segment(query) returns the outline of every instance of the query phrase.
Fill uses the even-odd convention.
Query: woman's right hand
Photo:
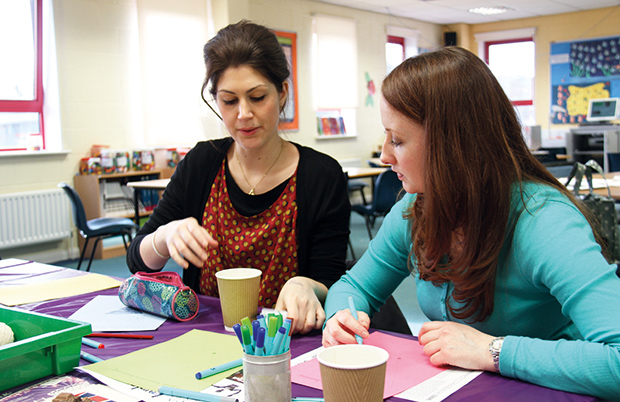
[[[206,248],[211,247],[217,247],[218,243],[198,222],[195,218],[191,217],[180,220],[173,221],[160,227],[150,235],[156,237],[146,244],[150,247],[154,244],[158,253],[165,255],[169,255],[174,261],[185,269],[189,267],[189,263],[199,267],[203,266],[208,256]],[[144,253],[143,256],[145,263],[150,266],[146,260]],[[156,254],[154,250],[152,254]]]
[[[368,338],[369,334],[368,329],[370,325],[370,320],[368,315],[362,311],[357,311],[358,319],[356,321],[348,309],[344,309],[339,311],[328,320],[323,332],[323,338],[322,345],[326,347],[344,344],[352,344],[356,343],[355,335],[359,335],[364,339]]]

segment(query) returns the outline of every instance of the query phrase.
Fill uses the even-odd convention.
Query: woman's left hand
[[[436,366],[443,366],[448,365],[473,370],[483,370],[496,372],[489,346],[494,337],[483,333],[467,325],[451,322],[433,321],[423,324],[418,336],[419,343],[424,346],[424,353],[430,357],[430,362]]]
[[[275,308],[277,310],[287,310],[287,317],[293,319],[292,333],[298,333],[305,334],[314,329],[321,329],[325,319],[325,313],[321,301],[325,299],[327,289],[323,284],[306,277],[293,277],[285,283],[280,292]]]

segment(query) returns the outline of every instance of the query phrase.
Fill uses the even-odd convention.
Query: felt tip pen
[[[152,339],[155,337],[152,335],[143,335],[133,334],[111,333],[92,333],[88,335],[85,336],[89,337],[93,337],[114,338],[139,339]]]
[[[211,402],[238,402],[238,399],[223,396],[219,396],[193,391],[174,388],[165,386],[161,386],[159,389],[159,393],[165,395],[171,396],[182,397],[196,400],[200,401]]]
[[[356,310],[352,296],[349,296],[348,299],[349,309],[352,315],[355,320],[358,320],[357,310]],[[363,340],[360,335],[356,334],[355,337],[358,344],[363,344]]]
[[[293,397],[292,400],[294,402],[324,402],[324,398],[306,397]]]
[[[270,351],[271,351],[275,336],[276,336],[277,330],[277,318],[274,316],[269,316],[268,324],[267,335],[265,342],[265,347],[268,355]]]
[[[205,370],[199,372],[195,375],[197,379],[201,379],[218,374],[236,367],[242,366],[243,362],[241,358],[240,358]]]
[[[105,346],[102,344],[93,340],[86,338],[82,338],[82,344],[83,344],[96,349],[103,349]]]
[[[103,361],[103,359],[97,357],[90,354],[86,352],[81,351],[80,353],[80,357],[85,360],[91,363],[95,363]]]
[[[258,330],[260,327],[260,323],[258,320],[254,320],[253,322],[252,320],[252,329],[253,345],[256,346],[256,343],[258,334]]]
[[[233,325],[233,330],[237,336],[242,346],[244,345],[243,338],[241,330],[241,325],[238,323]]]
[[[265,350],[264,346],[266,335],[266,329],[263,327],[259,327],[257,331],[258,332],[257,336],[255,354],[258,356],[264,356],[265,354]]]
[[[242,319],[241,320],[241,325],[247,325],[250,331],[250,335],[252,335],[252,324],[249,318],[250,317],[246,317]]]
[[[260,322],[262,328],[267,328],[266,320],[264,316],[265,315],[259,314],[256,319]]]
[[[268,354],[271,355],[277,355],[282,353],[281,350],[282,345],[284,341],[284,337],[286,336],[286,331],[284,327],[280,327],[275,337],[271,348]]]
[[[254,352],[252,344],[252,338],[250,332],[250,330],[248,326],[244,324],[245,325],[241,325],[241,329],[243,341],[243,345],[244,351],[247,354],[253,354]]]
[[[291,331],[292,323],[293,325],[292,319],[286,318],[284,321],[284,327],[286,330],[286,335],[282,349],[283,353],[290,349],[291,334],[292,330]]]

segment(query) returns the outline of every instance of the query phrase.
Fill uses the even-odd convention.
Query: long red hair
[[[572,200],[592,223],[592,219],[566,188],[558,182],[530,152],[521,133],[522,129],[514,108],[498,82],[484,62],[470,51],[457,47],[447,47],[408,59],[392,71],[382,83],[382,96],[395,109],[425,128],[428,147],[426,158],[425,193],[418,195],[416,201],[405,214],[405,218],[412,220],[412,250],[416,263],[412,269],[418,270],[421,279],[435,283],[454,283],[453,298],[463,305],[459,308],[448,306],[455,318],[482,321],[493,312],[496,273],[500,251],[513,232],[515,226],[508,227],[513,185],[528,181],[542,182],[556,188]]]

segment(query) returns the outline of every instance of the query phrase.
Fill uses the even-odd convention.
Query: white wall
[[[143,111],[143,100],[152,89],[175,81],[179,72],[175,71],[152,78],[144,71],[148,66],[139,65],[144,22],[139,15],[146,8],[172,13],[180,18],[202,16],[204,20],[194,31],[203,31],[205,36],[198,43],[203,44],[208,40],[209,32],[245,17],[278,30],[297,32],[300,130],[286,135],[290,140],[314,147],[340,160],[359,160],[362,164],[382,141],[383,133],[378,110],[378,93],[374,97],[375,107],[364,107],[364,100],[367,93],[364,73],[368,72],[378,90],[385,73],[384,49],[386,25],[395,25],[421,31],[420,47],[431,47],[441,42],[441,26],[346,8],[308,0],[61,0],[53,0],[58,64],[62,138],[67,154],[0,157],[0,194],[54,188],[61,181],[72,183],[81,158],[89,156],[91,146],[95,144],[109,145],[113,149],[134,149],[146,146],[164,145],[160,135],[152,136],[147,132],[150,122]],[[316,123],[311,99],[310,62],[311,21],[313,12],[352,18],[358,22],[359,106],[357,121],[358,138],[316,141]],[[187,142],[194,143],[203,139],[222,136],[222,129],[204,104],[197,108],[203,131],[194,133]],[[194,104],[199,105],[202,80],[200,76],[196,81]],[[208,5],[213,7],[214,26],[207,20]],[[202,63],[202,44],[196,51],[196,63]],[[168,145],[176,144],[177,136],[171,131]],[[18,257],[27,256],[33,250],[19,250]],[[66,244],[50,244],[52,248],[68,248]],[[11,257],[11,252],[3,251],[3,258]]]

